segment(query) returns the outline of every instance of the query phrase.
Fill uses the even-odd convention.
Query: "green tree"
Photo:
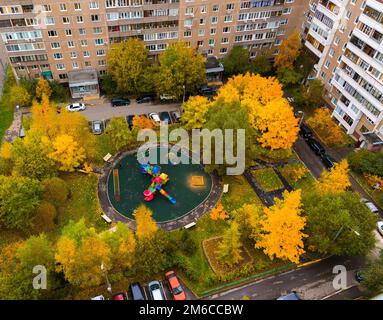
[[[303,76],[302,75],[300,72],[295,71],[291,69],[285,68],[281,68],[283,69],[279,69],[277,73],[278,79],[285,87],[288,86],[297,84],[301,81]]]
[[[383,250],[380,250],[380,254],[378,258],[379,259],[370,259],[370,261],[369,261],[366,269],[362,271],[362,275],[363,279],[362,281],[362,285],[366,287],[371,293],[376,294],[381,293],[383,290]]]
[[[187,101],[183,103],[182,108],[183,112],[181,116],[181,120],[183,124],[183,127],[187,130],[197,129],[202,128],[206,120],[206,114],[211,104],[206,97],[198,96],[191,96]]]
[[[308,85],[304,87],[304,94],[303,94],[305,101],[306,105],[307,105],[313,108],[316,108],[321,106],[323,102],[324,88],[324,86],[322,82],[318,79],[314,79],[314,80],[309,81]]]
[[[243,239],[248,240],[250,239],[254,241],[258,239],[262,229],[261,221],[264,219],[264,213],[261,206],[254,204],[244,204],[243,206],[233,212],[233,216],[234,216],[239,226],[239,230]]]
[[[218,247],[216,253],[218,258],[221,262],[230,266],[234,265],[238,263],[243,259],[241,255],[241,250],[242,244],[240,239],[241,235],[240,235],[238,223],[234,221],[232,221],[229,228],[223,233],[223,238]]]
[[[52,177],[54,178],[49,178],[42,181],[43,187],[44,185],[44,194],[43,199],[55,205],[56,206],[60,206],[64,205],[67,200],[69,196],[70,191],[68,186],[66,182],[63,180],[57,177]]]
[[[27,90],[23,87],[19,85],[15,85],[11,87],[10,92],[10,104],[13,106],[19,105],[21,107],[28,107],[31,103],[31,97]]]
[[[224,73],[229,76],[247,72],[251,70],[251,65],[249,59],[249,51],[241,46],[236,46],[231,49],[229,53],[222,61],[222,63],[224,67]]]
[[[348,155],[348,162],[350,167],[352,171],[359,173],[364,173],[368,174],[381,176],[383,173],[383,152],[373,152],[366,149],[362,149],[358,151],[353,152]]]
[[[270,62],[270,58],[265,54],[259,54],[252,60],[251,65],[251,71],[256,74],[265,75],[269,73],[272,69],[272,63]]]
[[[35,132],[29,132],[24,139],[16,138],[13,144],[12,152],[13,150],[14,171],[15,175],[24,176],[40,180],[51,177],[57,174],[57,168],[54,160],[50,159],[41,141],[41,136]]]
[[[135,94],[143,92],[142,85],[142,79],[145,74],[149,72],[149,68],[150,64],[148,58],[149,51],[145,46],[144,42],[137,39],[132,38],[121,43],[113,44],[108,53],[107,58],[108,72],[112,77],[117,86],[116,91],[127,94]]]
[[[187,93],[196,93],[202,84],[206,83],[205,63],[205,59],[200,53],[196,54],[193,49],[188,47],[186,43],[182,42],[177,42],[173,44],[170,44],[167,48],[159,57],[159,65],[156,76],[155,83],[157,94],[167,94],[174,95],[178,98],[182,96],[184,92],[184,88]]]
[[[375,241],[373,233],[376,219],[364,204],[360,202],[360,198],[357,193],[349,192],[337,193],[339,194],[328,193],[323,195],[316,192],[312,192],[303,194],[303,207],[307,216],[307,220],[305,232],[309,235],[306,241],[310,249],[323,253],[351,256],[360,255],[365,255],[374,247]]]
[[[27,230],[31,226],[32,222],[31,219],[35,209],[40,203],[43,191],[43,187],[39,181],[31,178],[23,177],[0,176],[0,223],[7,228],[15,228],[23,230]]]
[[[112,142],[116,150],[120,151],[128,148],[135,143],[135,137],[129,127],[126,121],[123,117],[116,117],[112,118],[107,128],[106,133],[110,135],[111,142]]]
[[[32,222],[32,231],[37,234],[44,232],[48,232],[53,230],[56,226],[55,221],[57,214],[57,213],[56,209],[54,205],[46,201],[42,201],[39,205],[35,210],[34,217],[33,215]]]

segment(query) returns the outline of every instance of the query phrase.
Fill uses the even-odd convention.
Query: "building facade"
[[[300,30],[305,19],[303,14],[308,8],[308,0],[100,0],[96,1],[84,0],[60,0],[56,1],[36,0],[0,0],[0,32],[1,40],[6,49],[6,54],[17,75],[34,78],[42,75],[49,79],[54,79],[64,82],[70,82],[68,75],[87,69],[95,70],[99,74],[106,73],[106,53],[111,44],[135,37],[144,41],[151,55],[155,57],[173,41],[185,41],[192,47],[208,56],[213,56],[219,59],[225,56],[233,46],[240,45],[248,49],[250,57],[255,57],[260,50],[268,50],[272,54],[277,54],[280,43],[295,30]]]
[[[325,99],[334,108],[333,116],[345,130],[349,134],[358,142],[361,147],[367,147],[371,149],[377,149],[383,147],[383,0],[320,0],[311,2],[310,26],[306,38],[305,44],[318,58],[318,62],[315,66],[313,77],[321,79],[325,86]]]

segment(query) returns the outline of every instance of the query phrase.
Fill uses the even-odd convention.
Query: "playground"
[[[202,165],[198,164],[178,164],[173,163],[174,156],[163,146],[156,146],[158,164],[140,164],[138,160],[143,155],[136,152],[126,153],[118,156],[111,162],[110,167],[106,166],[104,175],[107,188],[102,188],[103,178],[100,179],[101,204],[105,212],[113,219],[118,213],[120,217],[114,220],[130,222],[134,219],[133,212],[140,204],[144,204],[152,210],[154,219],[160,224],[169,224],[164,229],[173,229],[180,226],[173,225],[169,222],[179,220],[184,225],[193,221],[216,204],[221,194],[222,188],[217,179],[204,171]],[[103,189],[107,192],[108,204],[103,203],[102,198]],[[182,151],[182,157],[190,157],[189,152]],[[167,155],[170,160],[164,161],[163,155]],[[186,219],[188,215],[192,216]]]

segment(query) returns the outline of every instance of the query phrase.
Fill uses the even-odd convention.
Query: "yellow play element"
[[[205,184],[204,177],[202,176],[192,176],[191,178],[191,182],[192,186],[204,186]]]

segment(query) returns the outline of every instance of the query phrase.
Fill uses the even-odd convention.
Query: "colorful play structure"
[[[161,168],[158,166],[152,166],[148,164],[141,164],[140,167],[140,172],[143,174],[148,174],[152,176],[153,178],[152,182],[148,189],[146,189],[143,193],[145,197],[144,200],[147,201],[152,201],[156,192],[157,191],[168,199],[172,204],[176,204],[176,200],[167,193],[162,187],[167,183],[169,179],[167,174],[165,173],[161,173]]]
[[[114,196],[117,202],[121,200],[120,189],[119,171],[118,169],[117,169],[113,169],[113,178],[114,192]]]

